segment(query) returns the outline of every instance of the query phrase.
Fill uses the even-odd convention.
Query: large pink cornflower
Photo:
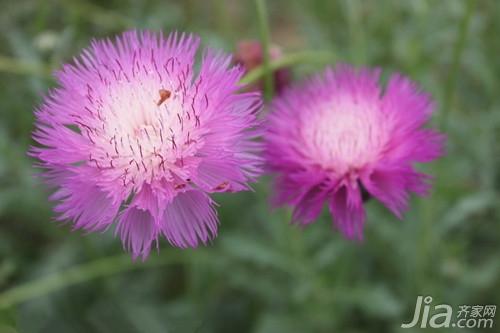
[[[362,199],[370,195],[378,199],[400,218],[407,207],[410,192],[423,196],[429,189],[429,176],[414,170],[415,162],[428,162],[442,155],[443,136],[430,129],[423,128],[430,118],[433,108],[430,97],[422,92],[409,80],[399,75],[392,75],[385,90],[379,84],[379,70],[363,69],[359,70],[343,65],[333,70],[329,69],[299,86],[289,89],[274,101],[267,120],[266,147],[266,157],[270,171],[277,173],[274,203],[278,205],[287,204],[294,206],[293,221],[305,225],[314,221],[320,213],[325,201],[328,205],[335,224],[347,238],[361,238],[365,215]]]
[[[60,220],[74,220],[74,228],[94,231],[107,229],[116,219],[116,233],[120,235],[124,245],[136,257],[146,258],[153,243],[162,235],[173,245],[179,247],[196,247],[200,242],[205,243],[217,234],[218,218],[209,194],[215,192],[234,192],[248,189],[248,182],[254,181],[260,170],[259,145],[253,140],[256,136],[256,114],[261,104],[259,95],[255,93],[239,93],[241,87],[238,83],[244,71],[241,67],[228,68],[231,61],[229,56],[209,51],[204,51],[199,70],[194,69],[199,40],[196,36],[173,33],[164,39],[163,34],[128,32],[112,40],[94,41],[72,65],[66,65],[55,75],[60,86],[50,93],[36,113],[36,128],[33,137],[42,147],[32,147],[31,154],[40,160],[46,180],[57,189],[50,199],[59,201],[55,208]]]

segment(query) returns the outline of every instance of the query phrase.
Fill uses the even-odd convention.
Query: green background
[[[110,1],[0,0],[0,306],[0,332],[243,332],[269,333],[318,332],[415,332],[421,329],[401,329],[401,323],[411,321],[417,295],[433,295],[433,304],[468,305],[500,304],[499,200],[500,196],[500,3],[494,0],[474,1],[444,0],[413,1],[381,0],[377,1],[289,0],[267,1],[271,38],[288,56],[309,50],[317,51],[294,62],[292,69],[296,79],[324,68],[327,63],[321,54],[332,52],[337,61],[383,67],[385,77],[396,70],[406,74],[434,96],[438,107],[432,124],[448,134],[447,157],[421,168],[436,178],[430,198],[413,198],[404,220],[398,220],[373,199],[366,206],[368,218],[364,243],[348,242],[332,229],[330,217],[326,214],[304,231],[288,224],[290,213],[286,209],[270,210],[268,200],[270,179],[264,176],[252,193],[218,195],[220,223],[219,235],[209,247],[180,251],[161,241],[159,254],[154,251],[146,263],[133,263],[111,231],[86,235],[54,222],[47,190],[34,179],[33,162],[25,153],[32,142],[33,110],[54,82],[49,73],[74,56],[94,37],[109,36],[131,28],[190,31],[201,35],[204,45],[232,51],[239,39],[259,38],[259,22],[254,1],[149,1],[115,0]]]

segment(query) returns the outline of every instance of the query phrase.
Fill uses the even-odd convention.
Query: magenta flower
[[[259,145],[253,139],[258,135],[256,114],[261,104],[258,93],[237,93],[242,87],[237,83],[245,71],[239,67],[228,68],[231,61],[229,56],[209,51],[203,53],[199,70],[195,71],[195,56],[200,42],[197,36],[173,33],[164,39],[163,34],[128,32],[116,38],[114,44],[110,40],[94,41],[72,65],[66,65],[56,75],[60,87],[50,93],[36,113],[36,128],[33,137],[42,147],[32,147],[31,154],[40,160],[44,178],[57,189],[50,199],[59,201],[55,208],[59,220],[73,220],[75,228],[90,231],[105,230],[116,220],[116,234],[120,235],[125,247],[136,257],[147,258],[153,242],[157,245],[161,234],[173,245],[179,247],[194,247],[211,239],[217,234],[218,218],[209,194],[215,192],[234,192],[248,189],[248,183],[255,180],[260,171]]]
[[[294,207],[292,221],[304,225],[310,224],[317,218],[325,201],[339,230],[348,238],[361,238],[365,216],[363,198],[370,195],[379,200],[400,218],[407,207],[410,193],[425,195],[429,189],[429,176],[414,170],[415,162],[429,162],[442,155],[444,136],[430,129],[423,128],[430,118],[433,109],[430,97],[422,92],[409,80],[399,75],[392,75],[385,90],[379,84],[379,70],[362,69],[358,71],[346,65],[330,69],[299,86],[289,89],[274,101],[267,120],[266,147],[266,157],[270,171],[277,173],[274,201],[276,205],[288,204]]]

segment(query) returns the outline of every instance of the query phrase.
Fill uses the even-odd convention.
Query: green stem
[[[365,35],[363,25],[363,21],[360,3],[356,0],[349,0],[344,3],[346,7],[346,13],[348,24],[348,28],[351,42],[350,43],[351,58],[356,65],[361,65],[366,64],[366,58]]]
[[[471,18],[474,12],[475,4],[475,0],[468,0],[466,10],[460,24],[456,42],[453,51],[453,56],[452,60],[451,71],[446,82],[444,89],[444,96],[441,119],[441,128],[445,128],[452,103],[460,64],[463,52],[465,47],[467,34]]]
[[[303,63],[326,64],[334,62],[336,58],[334,53],[327,51],[303,51],[296,53],[288,54],[276,60],[271,61],[269,64],[269,70],[272,72],[284,67],[288,67]],[[33,75],[50,78],[51,69],[47,66],[40,64],[23,62],[7,57],[0,55],[0,72],[7,72],[22,75]],[[254,83],[260,80],[266,73],[264,65],[260,65],[249,72],[241,79],[240,84],[245,85]]]
[[[460,22],[456,41],[454,46],[452,58],[451,71],[445,84],[444,91],[442,111],[440,122],[441,129],[445,130],[449,113],[452,105],[459,68],[466,42],[467,34],[471,18],[474,12],[475,0],[468,0],[466,10],[463,17]],[[435,218],[434,200],[428,200],[423,203],[422,216],[422,224],[420,242],[418,249],[418,271],[420,276],[418,280],[418,288],[423,288],[428,285],[428,281],[433,278],[432,271],[429,266],[432,262],[432,256],[435,250],[435,242],[432,231],[432,224]],[[435,169],[434,176],[437,178],[442,171],[441,164],[439,161],[435,164]]]
[[[432,231],[432,224],[435,220],[435,201],[431,199],[422,202],[421,217],[422,222],[420,239],[417,249],[417,288],[419,288],[419,292],[429,285],[429,281],[434,278],[432,274],[433,270],[430,267],[436,250],[436,240]],[[465,46],[467,33],[471,18],[474,11],[475,0],[468,0],[466,11],[460,23],[457,37],[453,52],[451,71],[445,84],[442,111],[440,122],[441,128],[445,130],[448,115],[452,104],[460,63]],[[435,179],[444,171],[442,168],[442,161],[438,161],[435,165],[434,174]]]
[[[157,257],[150,258],[145,262],[133,262],[129,255],[119,255],[99,259],[73,267],[61,272],[57,272],[37,280],[28,282],[22,285],[14,287],[1,293],[0,294],[0,309],[11,307],[15,305],[69,286],[84,282],[97,278],[134,270],[185,262],[195,257],[207,256],[207,253],[198,250],[194,256],[190,256],[188,251],[178,251],[167,252]]]
[[[263,52],[263,60],[264,82],[264,97],[267,102],[272,98],[273,94],[274,85],[273,78],[273,73],[270,67],[270,35],[268,23],[268,15],[265,0],[256,0],[257,16],[258,20],[261,43]]]
[[[90,22],[103,26],[115,28],[117,27],[126,28],[137,25],[137,22],[123,15],[118,10],[108,10],[92,3],[92,2],[81,0],[74,0],[72,1],[62,1],[61,4],[65,9]]]
[[[235,38],[235,30],[231,28],[231,23],[230,18],[227,14],[227,9],[226,11],[227,5],[226,0],[215,0],[213,6],[215,12],[216,28],[217,32],[222,36],[226,37],[226,39],[232,44],[234,44]]]
[[[16,74],[21,74],[34,75],[49,78],[51,70],[47,67],[37,63],[30,63],[17,60],[16,59],[3,56],[0,55],[0,72],[6,72]]]
[[[297,53],[285,55],[279,59],[271,61],[269,64],[269,73],[281,68],[292,66],[296,64],[303,63],[318,63],[322,64],[331,63],[335,61],[335,56],[332,52],[324,51],[306,51]],[[260,65],[249,72],[241,79],[240,84],[246,85],[254,83],[261,79],[267,72],[264,65]]]

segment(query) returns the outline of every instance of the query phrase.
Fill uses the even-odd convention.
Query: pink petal
[[[167,206],[163,217],[162,228],[162,232],[171,244],[182,248],[191,247],[197,247],[200,240],[204,245],[207,241],[215,236],[217,232],[218,221],[216,211],[212,208],[213,203],[207,195],[199,191],[194,190],[178,194],[171,203]]]
[[[123,213],[120,218],[115,233],[120,235],[124,248],[131,252],[134,260],[141,255],[143,261],[147,258],[150,252],[151,246],[155,239],[157,242],[158,230],[153,217],[148,211],[138,208],[135,206],[129,206]]]
[[[243,190],[248,188],[244,184],[247,179],[240,168],[239,163],[230,157],[222,158],[221,155],[219,159],[206,158],[199,166],[197,173],[193,180],[196,184],[206,191],[211,192],[238,191]]]
[[[54,171],[52,174],[52,178],[47,181],[52,183],[57,182],[61,186],[56,192],[52,194],[51,199],[59,202],[54,208],[55,212],[59,213],[58,220],[74,220],[73,229],[84,229],[88,231],[96,231],[105,229],[112,223],[118,212],[119,208],[119,202],[115,202],[104,192],[95,185],[70,171],[62,171],[58,172]]]
[[[359,186],[350,186],[342,184],[337,190],[329,204],[330,211],[334,218],[334,222],[341,232],[347,237],[351,239],[353,238],[362,239],[362,232],[365,219],[365,212],[362,203],[362,198]]]
[[[313,187],[307,191],[296,205],[293,211],[292,217],[292,221],[305,225],[309,224],[315,220],[321,212],[325,201],[328,195],[328,191],[322,188],[321,184]]]
[[[379,200],[394,213],[400,220],[404,211],[407,210],[409,196],[410,192],[414,192],[420,195],[426,195],[430,185],[426,182],[430,177],[424,174],[419,173],[415,171],[410,167],[394,166],[384,166],[376,169],[369,174],[362,176],[362,182],[368,192]]]

